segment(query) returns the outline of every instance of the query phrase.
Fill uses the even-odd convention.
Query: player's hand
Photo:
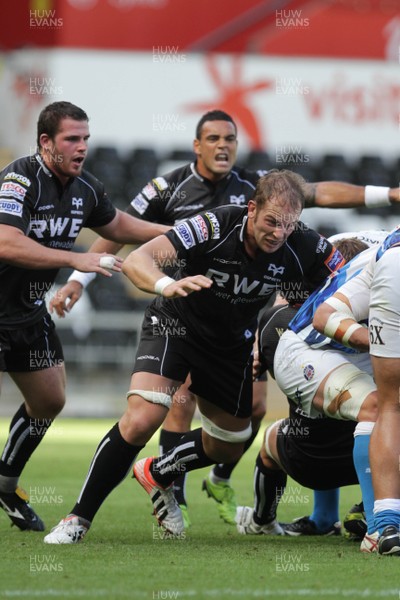
[[[400,188],[391,188],[389,191],[389,198],[392,203],[400,203]]]
[[[83,287],[79,282],[72,280],[67,283],[55,293],[49,304],[49,309],[50,313],[54,312],[61,318],[65,317],[65,314],[69,312],[82,295]]]
[[[107,277],[111,277],[112,275],[110,271],[121,272],[121,268],[123,260],[121,257],[104,253],[89,253],[73,253],[73,268],[79,271],[86,272],[92,272],[99,273]]]
[[[162,294],[164,297],[169,298],[186,297],[191,293],[201,291],[202,289],[206,289],[210,288],[213,283],[211,279],[206,277],[202,275],[195,275],[197,276],[192,276],[181,279],[182,280],[175,281],[164,288]]]

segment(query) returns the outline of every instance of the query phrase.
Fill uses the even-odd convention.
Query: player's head
[[[197,124],[196,129],[196,139],[199,140],[201,139],[203,131],[203,127],[206,122],[219,121],[225,121],[230,123],[234,126],[235,134],[237,134],[237,127],[235,122],[231,116],[227,113],[221,110],[216,109],[216,110],[209,111],[202,116]]]
[[[212,181],[217,181],[227,175],[234,165],[237,153],[237,127],[232,117],[223,111],[219,110],[213,110],[204,114],[199,121],[196,128],[196,138],[193,145],[197,158],[196,166],[200,175]]]
[[[350,238],[344,238],[334,243],[335,247],[341,253],[345,260],[347,262],[365,250],[369,248],[368,244],[355,237]]]
[[[299,175],[291,171],[273,169],[258,180],[254,197],[248,204],[248,233],[254,240],[257,247],[265,252],[274,252],[280,248],[295,228],[304,206],[305,198],[304,192],[305,180]]]
[[[46,165],[60,180],[64,184],[72,177],[80,175],[86,155],[89,135],[88,117],[82,109],[68,102],[55,102],[44,108],[39,116],[37,127],[37,142],[39,151]]]
[[[37,146],[39,151],[41,147],[41,143],[40,139],[42,134],[46,134],[53,141],[59,130],[60,124],[63,119],[68,118],[78,121],[89,121],[87,114],[80,108],[69,102],[63,101],[59,101],[46,106],[40,113],[37,124]]]

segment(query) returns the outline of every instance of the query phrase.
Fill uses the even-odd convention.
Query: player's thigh
[[[375,376],[375,380],[378,392],[378,400],[379,410],[384,409],[390,410],[390,406],[395,411],[400,409],[399,399],[400,381],[400,358],[386,358],[372,356],[372,360]]]
[[[30,411],[32,416],[49,418],[57,415],[65,404],[65,387],[66,383],[64,359],[61,343],[50,315],[46,314],[43,318],[33,325],[8,332],[0,332],[2,352],[0,358],[0,370],[7,371],[20,390]]]
[[[119,422],[120,431],[123,438],[130,443],[135,444],[145,444],[161,424],[163,422],[172,402],[172,396],[181,384],[181,382],[157,374],[146,372],[135,372],[131,378],[130,386],[127,396],[127,407]]]
[[[274,371],[276,382],[284,394],[296,403],[306,416],[317,417],[323,412],[323,403],[314,401],[321,385],[329,373],[339,366],[348,362],[345,355],[329,350],[312,349],[293,332],[287,330],[280,339],[276,352],[274,362]]]
[[[347,362],[339,366],[326,376],[318,388],[313,404],[327,416],[332,418],[359,421],[366,421],[375,422],[377,417],[377,399],[376,386],[371,376],[351,363]]]
[[[259,379],[253,382],[253,390],[252,413],[252,423],[259,423],[264,417],[266,413],[267,401],[267,380],[266,375],[263,379]]]

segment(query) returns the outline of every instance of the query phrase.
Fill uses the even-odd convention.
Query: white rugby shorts
[[[274,358],[274,371],[276,382],[284,394],[297,403],[305,415],[314,418],[322,415],[313,405],[313,399],[323,379],[334,369],[342,365],[352,365],[372,376],[372,368],[369,353],[349,354],[325,347],[320,349],[311,348],[292,331],[287,329],[280,338]],[[354,409],[357,414],[363,400],[360,405]],[[357,404],[357,400],[354,398],[350,401]]]

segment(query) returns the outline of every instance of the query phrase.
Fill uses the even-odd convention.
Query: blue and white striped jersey
[[[340,238],[349,237],[356,237],[369,244],[370,247],[358,255],[329,277],[324,284],[307,299],[298,311],[296,315],[289,324],[289,328],[311,347],[318,348],[324,346],[329,346],[342,352],[354,354],[359,351],[345,346],[318,332],[312,325],[313,318],[316,310],[326,299],[330,297],[343,285],[348,281],[360,273],[369,262],[372,256],[377,253],[377,247],[380,243],[378,253],[388,238],[388,233],[382,231],[370,232],[354,232],[342,234]],[[339,235],[334,237],[334,242],[339,239]],[[399,232],[399,243],[400,241],[400,229]]]

